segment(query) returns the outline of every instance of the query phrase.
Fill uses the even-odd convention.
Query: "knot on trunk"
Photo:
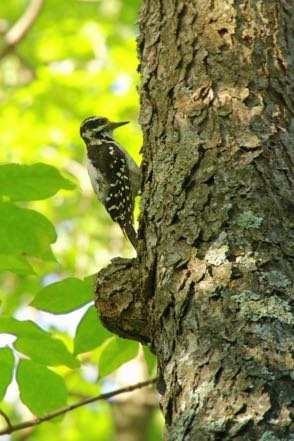
[[[148,318],[148,311],[146,302],[141,294],[142,290],[139,271],[139,267],[137,259],[130,259],[116,258],[111,261],[111,264],[104,268],[97,274],[94,288],[95,294],[95,302],[96,308],[104,325],[111,331],[122,337],[136,340],[146,344],[150,341],[150,324]]]

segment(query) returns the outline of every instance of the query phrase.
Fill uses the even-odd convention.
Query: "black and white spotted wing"
[[[96,178],[97,194],[98,195],[102,182],[107,182],[108,188],[103,188],[103,193],[106,197],[103,201],[105,207],[113,220],[118,223],[123,231],[135,247],[136,239],[136,234],[133,225],[133,218],[134,200],[131,187],[129,173],[124,152],[112,141],[104,140],[95,151],[94,156],[91,155],[90,161],[95,169],[100,171],[103,177],[102,181],[97,174]],[[93,185],[93,177],[91,179]]]

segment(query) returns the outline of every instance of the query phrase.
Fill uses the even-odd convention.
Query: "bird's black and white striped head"
[[[93,140],[97,140],[105,138],[112,138],[112,133],[115,128],[119,127],[128,123],[128,121],[118,122],[113,122],[108,119],[104,117],[98,116],[93,116],[85,119],[80,127],[80,134],[83,139],[85,143],[89,143]]]

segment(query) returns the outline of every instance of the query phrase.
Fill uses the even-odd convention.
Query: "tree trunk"
[[[170,441],[243,440],[276,441],[294,440],[293,407],[294,394],[293,337],[294,318],[291,309],[294,244],[293,232],[293,151],[290,146],[294,131],[291,86],[293,82],[293,38],[294,22],[292,0],[229,1],[189,0],[145,0],[139,16],[140,35],[138,46],[141,63],[141,123],[144,133],[143,161],[144,187],[141,205],[138,260],[129,262],[123,272],[125,278],[129,278],[128,290],[120,289],[119,304],[114,307],[114,296],[107,317],[103,313],[103,280],[97,283],[98,305],[105,323],[118,334],[149,342],[158,359],[161,403],[166,422],[166,439]],[[112,268],[111,277],[112,294],[115,283]]]

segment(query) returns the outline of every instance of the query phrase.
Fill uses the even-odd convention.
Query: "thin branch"
[[[17,21],[8,31],[5,35],[4,38],[5,45],[0,55],[0,59],[16,46],[24,37],[31,27],[35,21],[39,14],[41,10],[45,0],[32,0],[31,2],[23,14]]]
[[[18,431],[30,427],[36,426],[40,424],[45,421],[49,421],[57,416],[64,414],[75,409],[94,402],[101,400],[106,400],[118,395],[125,393],[131,392],[137,389],[145,387],[151,385],[155,383],[157,379],[155,377],[154,379],[142,382],[129,386],[107,393],[101,394],[95,397],[88,398],[84,400],[78,402],[58,409],[40,417],[30,420],[18,424],[12,425],[10,421],[5,414],[1,411],[1,416],[2,414],[7,423],[6,429],[0,431],[0,436],[5,434],[9,434],[13,432]]]
[[[44,0],[32,0],[28,7],[23,14],[7,33],[6,32],[5,39],[6,45],[14,46],[21,40],[31,27],[38,16],[44,3]]]
[[[6,423],[7,427],[7,428],[11,428],[12,426],[12,424],[9,418],[6,414],[5,412],[0,409],[0,415],[2,416]]]

